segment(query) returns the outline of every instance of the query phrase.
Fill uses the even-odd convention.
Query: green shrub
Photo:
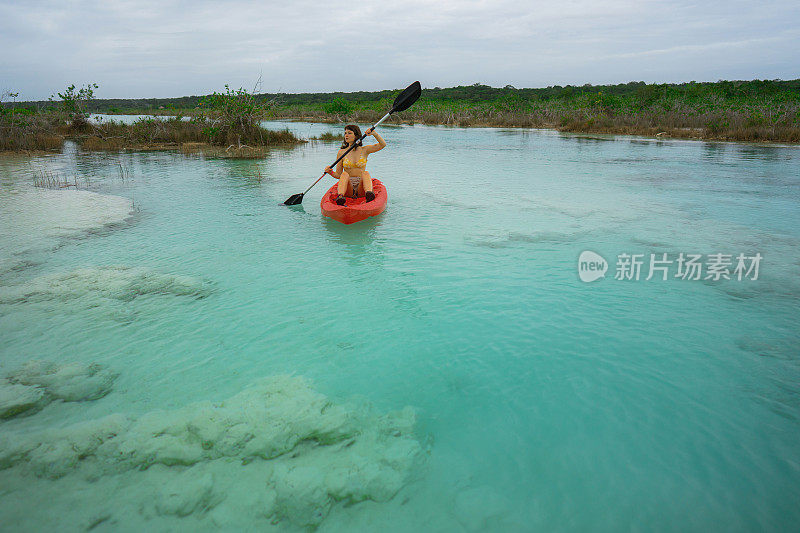
[[[199,112],[194,118],[204,124],[203,131],[211,144],[222,145],[241,145],[252,144],[263,145],[269,142],[267,131],[259,125],[260,120],[270,114],[273,101],[259,101],[253,94],[242,88],[234,90],[225,84],[225,91],[201,98],[198,108]]]
[[[73,129],[80,130],[85,130],[88,126],[88,120],[89,114],[87,110],[89,104],[94,98],[94,89],[100,87],[95,83],[89,83],[76,91],[76,87],[73,83],[62,93],[56,93],[61,100],[60,104],[56,108],[62,119],[69,123]],[[51,96],[51,101],[53,100],[53,96]]]
[[[333,101],[323,104],[322,107],[323,111],[328,114],[347,115],[353,112],[353,105],[345,100],[337,97]]]

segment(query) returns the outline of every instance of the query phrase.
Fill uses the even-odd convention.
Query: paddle
[[[391,114],[405,110],[415,103],[421,94],[421,87],[419,81],[415,81],[399,94],[393,103],[392,109],[370,129],[373,130],[389,117]],[[323,173],[308,189],[302,193],[293,195],[284,202],[285,205],[297,205],[301,203],[304,195],[323,178],[327,174]],[[366,137],[366,132],[344,152],[330,167],[334,168],[338,163],[342,159]]]

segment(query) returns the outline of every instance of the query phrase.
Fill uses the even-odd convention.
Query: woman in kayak
[[[365,132],[367,136],[372,135],[379,143],[363,147],[360,141],[337,165],[336,172],[328,166],[325,170],[326,173],[339,180],[338,189],[338,196],[335,202],[339,205],[345,205],[345,196],[355,198],[364,196],[367,202],[373,201],[375,197],[373,191],[371,175],[366,169],[367,159],[368,154],[374,153],[386,147],[386,143],[382,137],[370,128]],[[357,125],[346,125],[344,133],[344,141],[337,155],[337,159],[362,136],[360,129]]]

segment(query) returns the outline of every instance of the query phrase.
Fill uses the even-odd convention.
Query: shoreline
[[[756,79],[708,82],[650,83],[639,81],[606,85],[554,86],[536,88],[492,87],[478,83],[464,86],[422,89],[421,101],[411,109],[388,117],[386,124],[422,124],[432,126],[547,129],[567,133],[637,136],[655,138],[767,144],[800,145],[800,80],[760,80]],[[395,90],[321,93],[252,93],[228,90],[224,93],[173,98],[101,99],[91,98],[79,101],[83,115],[93,114],[139,116],[146,120],[136,123],[138,138],[128,140],[149,143],[154,141],[202,141],[214,136],[212,143],[227,146],[253,140],[247,132],[234,132],[237,119],[228,124],[230,109],[248,110],[242,117],[250,124],[260,120],[296,120],[335,124],[340,123],[372,124],[378,121],[390,107]],[[5,124],[0,121],[0,146],[4,149],[53,148],[58,139],[47,137],[55,125],[63,129],[66,108],[49,101],[2,103],[0,108]],[[146,117],[179,117],[188,122],[223,121],[219,124],[208,125],[178,128],[170,138],[160,135],[161,126]],[[2,139],[3,135],[19,135],[14,120],[28,128],[26,139]],[[119,133],[103,135],[105,144]],[[129,144],[124,141],[115,143],[119,149]],[[14,109],[19,109],[18,119],[14,118]]]
[[[627,128],[597,128],[575,129],[560,127],[556,124],[528,125],[512,125],[489,122],[474,122],[465,125],[437,122],[435,123],[412,119],[384,123],[384,125],[410,125],[439,126],[457,128],[483,128],[545,130],[563,133],[593,135],[611,135],[631,137],[644,137],[659,140],[687,140],[713,142],[730,142],[750,145],[757,144],[800,146],[800,141],[782,140],[741,140],[725,136],[706,135],[703,128],[643,128],[647,131],[633,131],[633,127],[625,131],[619,131]],[[343,120],[339,117],[320,117],[300,115],[296,116],[276,117],[268,120],[282,120],[304,122],[312,122],[330,124],[344,124],[350,122],[363,122],[354,120]]]
[[[657,140],[675,140],[732,143],[746,145],[760,145],[794,147],[800,146],[800,141],[760,139],[756,140],[744,140],[722,135],[710,135],[702,128],[646,128],[600,127],[586,128],[560,127],[555,124],[527,125],[512,125],[486,121],[479,121],[461,124],[425,121],[412,118],[408,119],[393,117],[394,121],[387,121],[384,125],[394,126],[409,125],[456,128],[479,128],[545,130],[562,134],[585,135],[604,135]],[[82,150],[96,152],[125,151],[177,151],[187,154],[203,154],[214,157],[255,158],[262,156],[267,151],[277,148],[288,148],[282,145],[234,147],[233,153],[228,149],[206,143],[205,142],[171,142],[135,143],[128,145],[116,144],[106,147],[97,146],[87,147],[82,146]],[[297,115],[265,117],[262,120],[275,121],[306,122],[326,124],[369,123],[360,117]],[[32,157],[62,153],[62,148],[55,148],[48,150],[0,150],[0,156],[17,156],[22,155]],[[96,113],[107,116],[129,116],[136,115],[165,117],[186,116],[182,113],[166,113],[162,110],[157,114],[135,113]],[[307,142],[326,142],[319,139],[301,139],[301,144]],[[76,141],[69,136],[65,136],[64,141]]]
[[[734,138],[730,136],[710,134],[703,128],[669,127],[658,128],[606,127],[581,128],[563,127],[555,123],[547,123],[531,125],[506,124],[498,122],[484,121],[476,121],[464,124],[428,121],[412,118],[391,117],[383,124],[390,126],[409,125],[440,126],[458,128],[493,128],[549,130],[561,133],[616,135],[634,137],[645,137],[657,139],[672,139],[739,143],[746,144],[781,144],[789,146],[800,146],[800,141],[763,139],[751,140]],[[322,123],[326,124],[371,123],[361,117],[323,116],[307,115],[288,115],[282,116],[262,117],[268,121],[289,121]],[[182,116],[190,116],[189,112],[166,112],[160,109],[158,113],[150,113],[149,116],[169,117]],[[146,115],[146,112],[126,113],[106,113],[97,114],[112,116]]]

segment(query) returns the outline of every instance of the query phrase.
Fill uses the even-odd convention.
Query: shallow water
[[[135,417],[199,402],[229,399],[262,377],[288,374],[303,377],[330,399],[363,398],[380,414],[412,406],[417,416],[415,437],[425,451],[392,501],[335,505],[320,525],[323,530],[567,531],[641,529],[678,531],[792,529],[800,518],[796,503],[800,497],[800,315],[800,148],[557,134],[552,131],[391,126],[382,129],[389,148],[370,157],[369,171],[387,185],[390,205],[380,217],[347,227],[320,217],[319,199],[333,181],[327,177],[307,194],[301,207],[286,208],[280,202],[306,188],[335,157],[337,144],[315,142],[253,161],[210,159],[167,152],[106,154],[83,153],[69,145],[61,156],[0,159],[0,204],[28,189],[37,168],[79,177],[90,192],[130,199],[133,207],[115,222],[52,234],[53,220],[39,226],[12,224],[25,210],[3,212],[0,249],[11,265],[0,273],[0,371],[6,373],[33,359],[84,364],[99,363],[119,374],[109,395],[92,401],[50,403],[37,413],[0,422],[0,432],[18,436],[120,413]],[[677,280],[632,280],[614,280],[615,259],[620,254],[678,253],[763,255],[758,280]],[[0,471],[0,477],[26,495],[0,501],[0,530],[59,525],[68,502],[75,516],[92,514],[90,503],[109,484],[82,482],[79,503],[17,466]],[[139,515],[127,500],[96,528],[182,528],[212,527],[210,513],[196,512],[182,518]],[[606,278],[587,284],[578,278],[578,255],[589,249],[610,262]],[[307,137],[335,129],[334,125],[272,122]],[[138,483],[131,473],[115,486],[122,496]],[[243,517],[249,527],[264,528],[264,517]],[[104,286],[87,288],[88,279],[114,279]],[[283,519],[271,527],[288,530],[298,525]],[[176,275],[190,289],[175,290]],[[14,247],[23,233],[26,247]]]

